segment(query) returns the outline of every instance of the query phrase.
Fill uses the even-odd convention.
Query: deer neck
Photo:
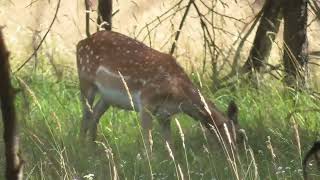
[[[210,100],[201,97],[198,90],[197,89],[193,87],[189,87],[187,95],[187,99],[182,108],[183,112],[191,117],[196,120],[200,120],[203,123],[208,127],[221,127],[225,122],[226,124],[227,120],[224,115],[220,112]]]

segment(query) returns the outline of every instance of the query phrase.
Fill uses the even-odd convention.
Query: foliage
[[[240,109],[240,125],[245,129],[248,139],[246,146],[239,149],[239,153],[236,170],[231,169],[226,158],[212,135],[204,132],[199,123],[183,115],[176,116],[181,125],[185,140],[183,142],[175,120],[172,121],[173,127],[174,145],[173,149],[174,161],[170,157],[167,148],[162,139],[156,122],[153,133],[154,137],[154,151],[151,160],[151,168],[155,179],[185,179],[189,176],[193,179],[235,179],[235,171],[241,179],[254,179],[255,171],[257,170],[258,179],[295,179],[301,176],[301,157],[317,137],[320,124],[317,120],[319,115],[318,111],[303,111],[310,109],[318,108],[320,104],[315,97],[305,92],[297,92],[283,88],[281,83],[266,79],[257,90],[244,83],[238,83],[233,89],[229,88],[221,89],[213,93],[205,85],[201,90],[214,101],[220,109],[225,110],[229,101],[234,98]],[[24,175],[25,179],[112,179],[117,176],[121,179],[150,179],[150,172],[139,128],[139,120],[136,113],[112,108],[103,116],[99,127],[98,142],[94,144],[79,139],[79,131],[81,116],[81,110],[77,76],[75,71],[71,71],[67,78],[57,81],[54,74],[49,65],[43,65],[31,74],[25,73],[33,71],[29,69],[15,76],[14,82],[21,90],[17,97],[16,104],[19,112],[22,153],[26,162]],[[3,170],[4,159],[0,158],[0,169]],[[211,84],[207,80],[203,80],[202,84]],[[300,150],[297,140],[302,144]],[[3,148],[3,143],[1,139],[0,147]],[[176,164],[181,170],[176,170]],[[271,153],[271,147],[275,157]]]

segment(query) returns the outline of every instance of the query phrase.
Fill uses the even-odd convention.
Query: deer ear
[[[229,104],[227,112],[229,118],[236,124],[238,123],[238,108],[234,101],[232,100]]]

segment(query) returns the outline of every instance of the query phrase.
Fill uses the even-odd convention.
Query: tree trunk
[[[266,0],[263,9],[263,14],[260,21],[250,53],[248,58],[243,67],[243,72],[245,73],[254,70],[259,72],[264,66],[269,56],[272,46],[274,40],[279,29],[281,12],[281,8],[279,0]]]
[[[10,80],[10,70],[9,63],[8,59],[9,53],[6,49],[3,38],[2,33],[0,27],[0,75],[1,79],[0,84],[0,97],[2,117],[3,122],[4,126],[4,135],[3,133],[5,147],[6,167],[5,176],[7,180],[22,180],[22,166],[23,162],[18,155],[19,149],[19,141],[17,133],[17,126],[15,110],[14,101],[14,91],[11,85]]]
[[[85,0],[86,17],[86,33],[87,37],[90,37],[90,9],[89,0]]]
[[[287,85],[291,87],[296,87],[300,88],[306,86],[307,69],[308,57],[307,48],[308,50],[307,31],[307,0],[287,0],[283,6],[284,26],[284,51],[283,58],[285,70],[285,75],[284,80]]]
[[[98,17],[97,21],[100,26],[100,23],[103,28],[110,31],[112,28],[112,0],[99,0],[98,9]],[[104,24],[101,24],[102,23]]]

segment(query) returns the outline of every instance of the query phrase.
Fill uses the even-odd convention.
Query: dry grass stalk
[[[180,135],[182,140],[184,150],[185,148],[185,137],[180,124],[178,120],[175,118],[175,121],[177,125],[179,132]]]
[[[17,76],[16,77],[17,79],[20,83],[27,91],[36,105],[37,105],[40,111],[42,111],[42,107],[35,94],[30,87],[26,84],[24,80]]]
[[[300,161],[302,164],[302,153],[300,139],[298,127],[298,125],[295,120],[296,119],[292,118],[292,125],[294,132],[294,137],[297,147],[297,148],[299,155]]]
[[[226,124],[222,124],[224,125],[224,129],[226,133],[229,144],[230,148],[231,146],[230,150],[232,155],[232,159],[230,159],[231,163],[233,166],[234,171],[237,178],[238,179],[240,179],[239,176],[237,165],[235,157],[235,153],[232,147],[232,145],[233,147],[232,142],[229,130],[228,129]]]
[[[276,171],[277,171],[276,157],[277,157],[275,153],[274,154],[274,150],[271,142],[271,137],[269,136],[267,136],[267,139],[266,144],[267,148],[270,152],[270,153],[272,160],[275,172]]]
[[[118,71],[119,75],[121,78],[121,80],[126,90],[128,97],[130,101],[131,107],[132,105],[133,110],[135,110],[135,109],[132,96],[130,92],[127,84],[123,76],[120,71]]]
[[[85,99],[85,104],[87,107],[90,113],[93,114],[93,110],[91,105],[89,103],[87,99]]]
[[[226,133],[228,137],[228,140],[231,148],[231,153],[233,157],[232,159],[230,155],[230,154],[222,136],[218,130],[217,132],[218,127],[216,125],[214,120],[214,128],[212,125],[211,130],[213,131],[222,147],[222,148],[235,175],[238,180],[240,178],[237,170],[234,153],[232,149],[231,138],[228,128],[226,128],[226,126],[226,124],[224,124],[224,129],[225,127],[226,129]],[[213,120],[213,119],[211,116],[212,113],[211,112],[208,105],[199,90],[198,91],[199,95],[206,111],[207,111],[211,118]]]
[[[142,133],[140,124],[138,123],[137,123],[139,126],[139,132],[142,139],[142,140],[146,154],[147,158],[150,171],[150,175],[151,179],[153,179],[153,175],[151,163],[148,151],[148,149],[146,149],[150,147],[147,147]],[[132,96],[129,89],[127,84],[123,76],[119,70],[118,72],[122,82],[123,83],[125,88],[130,101],[130,103],[132,107],[133,110],[135,110],[134,104],[133,101]],[[152,137],[148,139],[151,141],[149,143],[151,147],[152,150],[153,140],[152,142]]]
[[[107,158],[108,158],[110,163],[111,163],[112,170],[110,170],[111,175],[109,176],[112,177],[112,180],[118,180],[119,178],[118,172],[116,166],[113,153],[111,147],[109,148],[102,142],[96,141],[94,141],[98,144],[102,145],[105,151]]]
[[[250,171],[250,168],[253,167],[254,169],[254,175],[253,179],[255,180],[259,179],[257,178],[259,177],[257,164],[255,159],[253,150],[252,149],[248,143],[248,138],[246,133],[245,130],[242,129],[240,132],[242,134],[243,138],[243,144],[245,151],[247,160],[249,160],[248,153],[249,151],[250,160],[251,158],[249,165],[245,174],[244,179],[247,179],[248,175]]]
[[[173,152],[168,142],[166,140],[166,147],[168,151],[170,158],[174,161],[175,161],[174,154],[173,156]]]
[[[250,148],[249,147],[250,156],[252,160],[254,169],[254,180],[257,180],[258,178],[258,169],[256,161],[254,155],[253,150]]]
[[[181,179],[179,177],[179,171],[177,166],[175,160],[172,149],[171,149],[170,145],[166,140],[166,147],[168,151],[169,155],[173,162],[175,167],[177,178],[177,179]]]
[[[275,161],[276,155],[274,152],[274,150],[272,146],[271,139],[271,137],[269,136],[267,136],[267,142],[266,140],[267,147],[270,151],[272,159]]]
[[[187,153],[186,150],[185,141],[185,137],[180,124],[178,120],[175,118],[175,121],[177,125],[179,131],[180,137],[181,137],[184,151],[185,158],[187,167],[188,178],[189,180],[191,179],[189,166]]]
[[[179,162],[178,164],[178,169],[180,174],[181,180],[184,180],[184,176],[181,168]]]

